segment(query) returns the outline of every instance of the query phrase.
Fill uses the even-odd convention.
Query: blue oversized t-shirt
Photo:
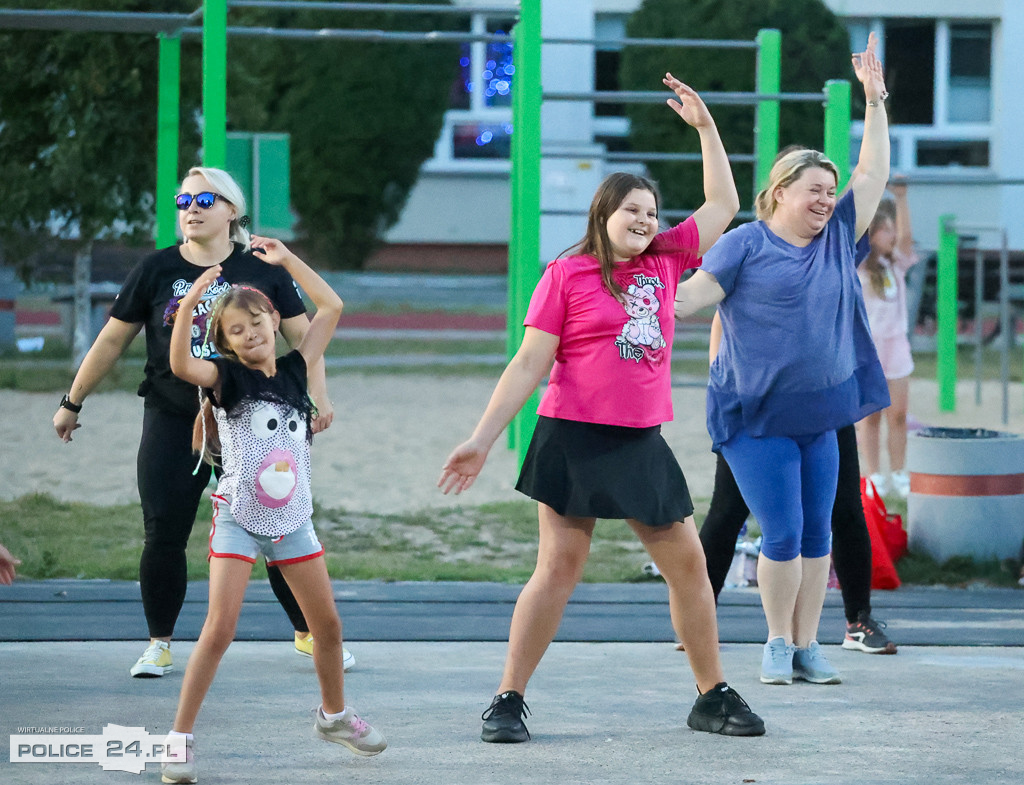
[[[888,389],[868,327],[855,260],[855,209],[852,191],[841,197],[827,226],[805,247],[794,246],[778,237],[760,220],[727,232],[704,257],[702,269],[714,276],[727,295],[718,306],[724,337],[711,368],[707,397],[707,424],[715,450],[741,430],[754,437],[812,435],[846,426],[889,405]]]

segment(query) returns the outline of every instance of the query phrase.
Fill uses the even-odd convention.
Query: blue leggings
[[[762,553],[774,561],[789,561],[797,557],[816,558],[828,555],[831,550],[831,513],[837,487],[838,451],[835,431],[804,437],[753,437],[742,431],[721,446],[721,450],[751,511],[757,519],[763,535]]]

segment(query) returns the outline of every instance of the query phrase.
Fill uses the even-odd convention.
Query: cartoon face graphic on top
[[[255,466],[252,482],[257,500],[266,507],[276,509],[287,504],[294,494],[297,486],[297,467],[294,446],[305,443],[306,427],[295,410],[266,402],[260,402],[249,417],[250,429],[256,441],[265,442],[268,449],[258,465],[252,459],[245,461],[245,465]],[[263,451],[259,449],[249,455],[258,455]]]
[[[222,410],[217,410],[219,427],[224,451],[224,474],[231,477],[231,510],[237,521],[247,530],[259,534],[278,534],[283,526],[289,529],[297,528],[311,513],[311,505],[309,489],[310,459],[306,422],[294,408],[281,403],[247,400],[229,417],[220,418]]]

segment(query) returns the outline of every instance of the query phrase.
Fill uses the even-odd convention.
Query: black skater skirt
[[[525,458],[516,489],[565,516],[611,519],[634,519],[650,526],[666,526],[693,514],[693,506],[682,470],[661,434],[661,427],[637,428],[580,422],[540,416]]]

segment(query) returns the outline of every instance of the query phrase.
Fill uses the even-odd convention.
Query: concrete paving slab
[[[504,643],[360,642],[357,667],[346,676],[348,702],[388,736],[390,747],[380,756],[364,759],[313,738],[311,713],[319,700],[311,661],[295,656],[287,644],[238,642],[228,650],[196,728],[200,783],[373,783],[377,785],[444,785],[696,783],[923,783],[949,785],[1020,782],[1020,741],[1024,736],[1024,649],[903,646],[896,657],[877,657],[825,647],[845,680],[840,686],[759,684],[760,645],[725,644],[721,655],[731,682],[767,722],[766,737],[735,739],[690,731],[684,723],[695,692],[685,656],[664,643],[554,643],[528,689],[532,741],[522,745],[489,745],[479,741],[480,716],[497,684],[505,651]],[[26,727],[63,726],[98,735],[108,722],[163,734],[171,720],[191,643],[174,644],[177,671],[161,679],[133,680],[126,671],[140,652],[138,643],[6,643],[0,646],[0,739]],[[0,783],[19,785],[160,782],[156,765],[141,775],[101,770],[97,763],[11,763],[6,750],[0,751]]]

